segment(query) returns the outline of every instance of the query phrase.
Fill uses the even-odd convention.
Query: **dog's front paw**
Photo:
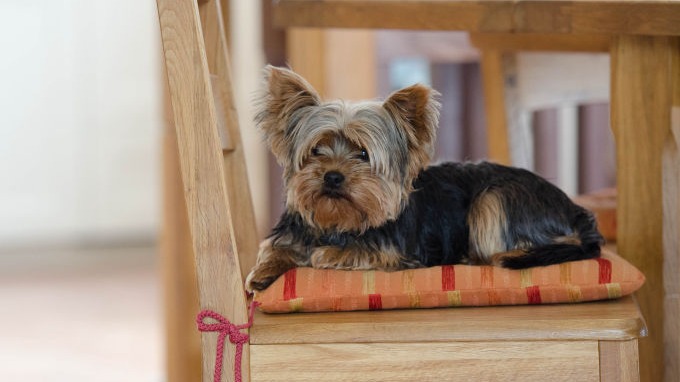
[[[298,251],[288,247],[278,247],[272,245],[272,239],[266,239],[261,245],[257,263],[246,278],[245,285],[246,289],[250,292],[264,290],[270,285],[279,277],[291,269],[300,266],[309,266],[309,259],[304,254],[304,252]]]
[[[261,291],[266,289],[283,274],[289,270],[296,267],[298,265],[289,261],[284,257],[275,257],[271,260],[255,265],[246,278],[246,289],[250,292]]]
[[[256,266],[250,272],[246,278],[246,289],[248,292],[252,292],[265,290],[269,286],[281,275],[275,273],[271,267]]]

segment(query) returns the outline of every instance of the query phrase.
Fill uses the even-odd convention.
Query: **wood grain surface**
[[[666,35],[680,35],[680,4],[677,0],[665,1],[646,1],[624,0],[615,1],[597,0],[560,1],[490,0],[373,0],[278,0],[275,10],[275,21],[278,26],[293,27],[329,27],[440,30],[464,30],[482,32],[569,33]]]
[[[253,381],[437,381],[525,381],[582,382],[599,381],[598,341],[544,341],[538,342],[450,343],[406,343],[338,344],[273,345],[251,345],[253,364]]]
[[[243,219],[252,207],[245,177],[245,161],[238,154],[242,150],[237,126],[225,119],[230,130],[233,149],[223,157],[218,131],[216,99],[231,100],[231,93],[223,92],[220,98],[214,97],[209,69],[215,70],[217,76],[227,82],[228,70],[227,52],[221,22],[206,20],[220,14],[218,2],[202,3],[200,15],[197,3],[193,0],[157,0],[169,89],[177,137],[181,170],[197,275],[200,308],[213,310],[235,323],[247,322],[247,311],[242,272],[237,249],[242,239],[235,229],[233,215]],[[202,333],[203,381],[211,381],[218,333]],[[234,347],[225,346],[224,370],[234,370]],[[245,381],[249,379],[249,353],[247,344],[244,351],[243,370]],[[219,51],[206,54],[205,41],[209,41],[211,49]],[[239,228],[250,228],[250,221],[239,222]],[[234,107],[226,103],[223,108],[228,114]],[[204,41],[204,33],[207,31],[210,35]],[[206,21],[202,27],[201,16]],[[243,202],[244,194],[248,203]],[[227,185],[234,187],[228,191]]]
[[[347,342],[418,342],[532,340],[582,340],[593,339],[626,340],[638,337],[646,329],[633,298],[626,297],[619,300],[577,304],[467,308],[453,309],[425,309],[363,312],[272,314],[257,313],[251,333],[251,344],[320,343]]]

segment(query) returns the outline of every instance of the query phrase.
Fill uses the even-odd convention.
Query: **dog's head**
[[[436,100],[437,92],[423,85],[416,85],[394,92],[385,102],[368,101],[353,103],[339,101],[323,102],[315,90],[302,78],[290,70],[268,66],[265,70],[265,90],[259,100],[256,120],[278,162],[283,165],[287,208],[301,214],[308,224],[323,231],[362,232],[371,227],[377,227],[397,217],[408,201],[414,179],[423,168],[429,164],[433,153],[436,128],[438,124],[439,104]]]

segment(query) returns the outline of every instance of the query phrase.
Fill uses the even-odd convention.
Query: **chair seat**
[[[646,328],[635,301],[630,295],[621,299],[577,304],[565,304],[530,306],[507,306],[460,308],[399,310],[387,311],[316,313],[275,314],[255,313],[253,326],[250,330],[250,345],[281,344],[398,342],[494,341],[587,340],[629,340],[646,334]]]
[[[621,299],[578,304],[430,309],[321,313],[271,314],[256,312],[250,334],[251,382],[266,381],[415,381],[520,381],[583,382],[637,380],[620,378],[625,375],[637,376],[637,338],[647,332],[634,298],[628,296]]]

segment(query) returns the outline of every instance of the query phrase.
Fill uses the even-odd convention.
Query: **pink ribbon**
[[[243,345],[249,342],[249,335],[240,331],[252,327],[254,310],[260,304],[253,300],[249,308],[249,319],[246,324],[238,325],[233,324],[227,319],[214,311],[208,310],[204,310],[199,313],[196,319],[198,330],[202,332],[219,332],[216,353],[214,376],[214,382],[221,382],[222,369],[225,340],[228,334],[230,342],[236,345],[234,369],[234,376],[235,382],[242,382],[241,364]],[[206,318],[212,318],[217,323],[205,323]]]

